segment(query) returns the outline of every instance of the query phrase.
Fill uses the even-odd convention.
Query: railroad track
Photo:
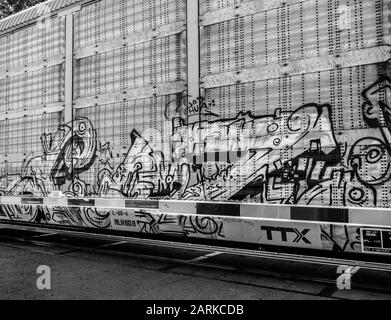
[[[104,254],[128,256],[134,259],[150,260],[163,262],[168,265],[158,271],[163,272],[182,273],[176,269],[181,266],[188,266],[269,278],[300,282],[318,283],[326,286],[319,292],[314,294],[297,290],[276,288],[257,284],[256,286],[269,289],[287,291],[293,293],[329,297],[338,290],[336,284],[336,270],[338,266],[345,265],[356,269],[362,274],[361,278],[352,283],[352,288],[367,292],[386,294],[391,294],[391,285],[379,280],[379,273],[390,275],[389,284],[391,284],[391,264],[376,262],[313,256],[242,249],[219,246],[140,238],[115,235],[109,235],[47,227],[37,227],[0,223],[0,240],[12,246],[20,244],[26,244],[40,248],[40,253],[47,253],[41,248],[58,247],[62,250],[55,253],[61,255],[77,251],[85,251]],[[297,272],[304,264],[308,270],[319,268],[326,270],[320,277],[315,273]],[[277,264],[289,264],[289,270],[279,270],[275,268]],[[251,259],[251,263],[234,263],[232,262]],[[183,254],[191,252],[191,258],[185,259]],[[208,279],[208,276],[197,275],[197,277]],[[79,245],[71,244],[78,241]],[[239,283],[253,286],[248,283]],[[372,281],[374,274],[376,279]],[[336,299],[345,299],[340,297]]]

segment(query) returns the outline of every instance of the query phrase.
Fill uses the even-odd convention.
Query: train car
[[[0,220],[9,223],[83,228],[195,239],[255,244],[262,246],[374,255],[391,253],[391,1],[384,0],[51,0],[0,21]]]

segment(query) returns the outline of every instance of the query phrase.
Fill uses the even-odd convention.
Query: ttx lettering
[[[281,241],[286,242],[288,242],[288,236],[286,236],[290,233],[296,235],[295,240],[294,238],[293,243],[296,243],[303,242],[307,244],[311,244],[311,242],[305,236],[309,233],[310,229],[304,229],[301,231],[295,228],[283,227],[278,227],[262,226],[261,229],[262,230],[266,232],[267,238],[270,242],[276,239],[274,237],[275,233],[279,233],[281,238]]]

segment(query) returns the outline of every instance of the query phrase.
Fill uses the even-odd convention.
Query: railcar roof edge
[[[50,8],[50,12],[54,13],[60,10],[75,4],[84,3],[90,1],[82,0],[49,0],[44,2],[43,2],[34,6],[7,17],[0,20],[0,32],[8,31],[6,30],[17,27],[23,25],[36,19],[42,14],[40,9],[44,4]]]

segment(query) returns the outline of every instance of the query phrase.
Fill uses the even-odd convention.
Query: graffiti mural
[[[208,236],[209,237],[224,238],[223,223],[218,217],[196,216],[173,215],[163,214],[159,214],[155,215],[147,212],[136,212],[137,224],[141,227],[140,232],[150,234],[165,234],[188,237],[195,234]]]
[[[133,198],[144,197],[171,197],[178,189],[181,185],[177,180],[177,170],[176,166],[164,160],[164,155],[160,152],[154,152],[146,140],[134,130],[131,135],[132,144],[122,163],[118,166],[116,170],[105,169],[100,172],[98,181],[99,191],[101,195],[105,195],[108,190],[115,191],[122,196]]]
[[[276,108],[274,115],[255,116],[250,112],[241,112],[233,119],[222,119],[210,111],[212,104],[206,105],[201,98],[197,106],[194,100],[189,108],[193,114],[195,109],[201,113],[201,120],[190,123],[183,115],[183,109],[176,110],[178,117],[172,119],[172,134],[170,143],[172,158],[169,162],[161,152],[153,150],[146,139],[134,130],[132,134],[132,144],[122,163],[116,168],[105,169],[101,171],[98,181],[100,196],[104,196],[109,190],[117,192],[119,196],[149,198],[179,198],[189,200],[233,200],[288,204],[320,204],[335,206],[378,206],[378,190],[391,179],[391,151],[390,147],[391,129],[390,107],[386,102],[377,100],[378,92],[390,90],[390,80],[384,77],[372,85],[363,92],[364,104],[362,108],[363,117],[369,129],[356,132],[354,138],[349,135],[336,137],[332,122],[332,105],[307,104],[290,113]],[[213,120],[202,120],[208,117]]]
[[[41,138],[43,153],[41,156],[33,157],[28,156],[23,162],[22,171],[19,177],[10,183],[1,190],[1,194],[6,195],[24,195],[29,194],[34,195],[47,196],[53,192],[62,189],[61,187],[68,184],[70,195],[82,195],[83,192],[76,193],[72,191],[79,188],[80,183],[77,179],[79,174],[89,169],[95,160],[97,147],[96,132],[91,122],[85,118],[75,118],[73,123],[67,124],[60,126],[56,133],[52,134],[43,133]]]
[[[156,147],[134,127],[126,153],[118,160],[109,141],[98,141],[98,134],[92,122],[84,117],[76,117],[72,123],[61,125],[55,133],[43,133],[41,137],[42,151],[41,156],[26,156],[19,176],[10,183],[1,178],[1,195],[29,195],[46,197],[58,192],[67,197],[106,197],[227,201],[231,200],[278,204],[289,204],[343,206],[378,206],[381,189],[391,180],[391,107],[385,98],[379,100],[379,92],[385,92],[384,98],[391,93],[391,80],[385,77],[374,83],[363,91],[362,115],[367,128],[337,135],[333,126],[333,106],[329,104],[306,104],[291,112],[277,108],[272,115],[255,115],[248,111],[241,111],[233,118],[220,118],[213,110],[214,102],[207,104],[202,97],[187,105],[183,102],[172,111],[166,110],[165,114],[171,125],[171,139],[167,142],[170,154]],[[64,224],[106,227],[110,224],[107,213],[98,210],[60,208],[49,213],[42,209],[7,206],[2,209],[9,218],[14,220],[23,219],[28,221],[51,220]],[[221,225],[214,221],[180,217],[181,221],[174,221],[164,215],[157,218],[141,212],[138,222],[143,233],[157,233],[162,230],[180,234],[202,232],[222,235]],[[85,178],[95,164],[100,168],[92,178]]]
[[[321,225],[321,234],[322,244],[325,249],[331,250],[336,252],[357,251],[361,250],[360,228],[356,227],[352,227],[345,225]]]

